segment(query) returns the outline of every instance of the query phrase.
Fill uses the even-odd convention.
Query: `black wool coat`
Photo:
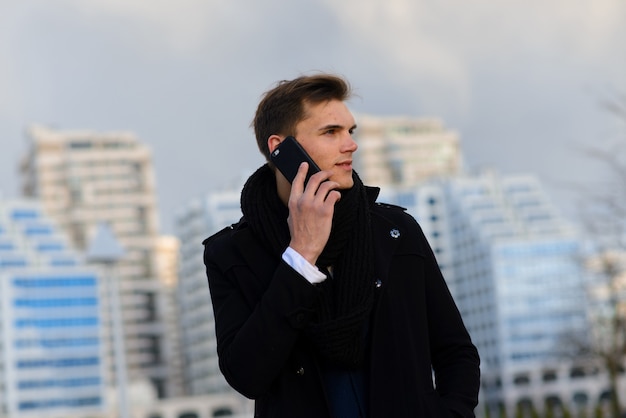
[[[479,390],[479,357],[443,278],[431,249],[418,223],[400,207],[374,203],[371,208],[374,248],[377,297],[370,326],[368,367],[369,379],[368,401],[370,418],[434,418],[473,417]],[[246,221],[242,219],[239,223],[225,229],[204,241],[204,255],[214,312],[220,369],[231,386],[245,396],[255,400],[255,417],[290,418],[326,418],[330,414],[317,356],[301,335],[313,315],[318,290],[254,237]],[[374,201],[378,189],[367,188]]]

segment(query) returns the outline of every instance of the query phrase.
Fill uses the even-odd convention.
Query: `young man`
[[[233,388],[255,401],[255,417],[316,418],[414,418],[473,417],[479,391],[479,358],[446,285],[433,254],[417,222],[400,207],[374,203],[380,189],[364,186],[352,167],[353,157],[358,147],[351,136],[357,125],[345,102],[351,96],[348,84],[337,76],[321,74],[282,82],[264,95],[253,120],[258,146],[268,161],[247,180],[241,195],[242,220],[205,240],[205,261],[214,310],[220,369]],[[322,170],[304,183],[308,165],[303,162],[292,184],[270,163],[270,153],[288,136],[293,135]]]

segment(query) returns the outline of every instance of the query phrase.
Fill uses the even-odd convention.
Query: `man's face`
[[[348,189],[353,186],[352,171],[352,156],[358,147],[351,135],[356,127],[354,118],[343,101],[335,100],[316,104],[305,104],[305,119],[299,122],[296,126],[295,136],[297,140],[322,170],[333,171],[330,180],[340,183],[339,189]]]

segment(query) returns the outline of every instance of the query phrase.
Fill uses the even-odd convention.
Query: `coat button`
[[[398,229],[394,228],[395,229],[390,230],[390,236],[395,239],[399,238],[400,236],[400,231]]]
[[[382,281],[381,279],[377,279],[375,282],[375,286],[376,288],[380,288],[382,285]]]
[[[303,367],[300,367],[296,372],[297,375],[299,376],[303,376],[305,371]]]

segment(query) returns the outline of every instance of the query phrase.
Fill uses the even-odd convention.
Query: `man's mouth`
[[[343,161],[336,164],[338,166],[342,168],[347,170],[352,169],[352,161],[350,160],[346,161]]]

